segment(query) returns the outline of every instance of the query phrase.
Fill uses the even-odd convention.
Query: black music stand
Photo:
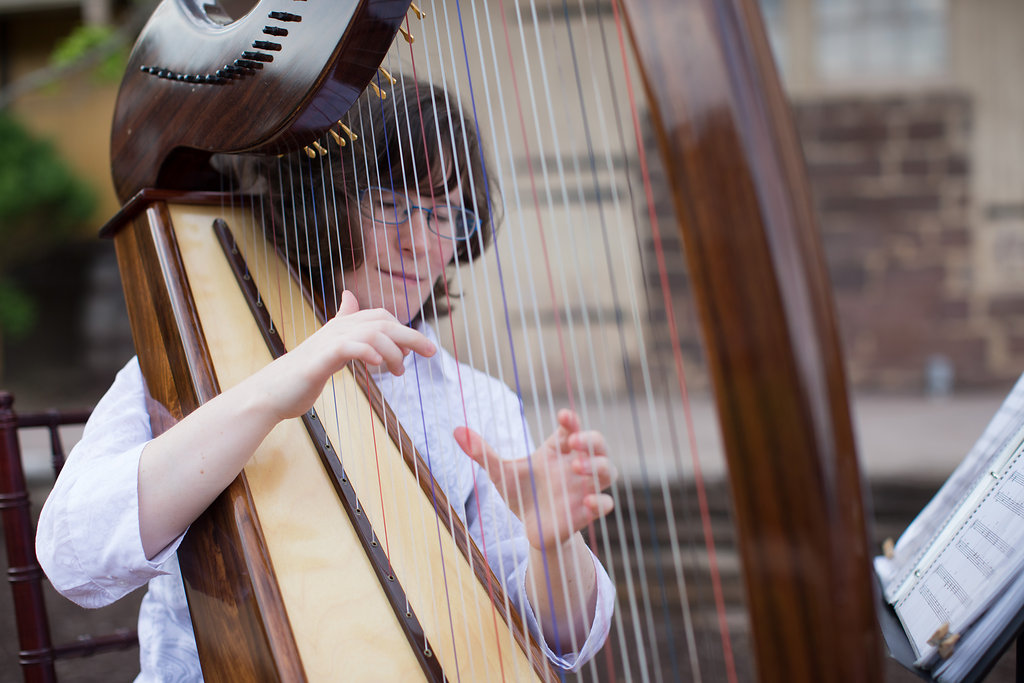
[[[1016,670],[1014,680],[1018,683],[1024,683],[1024,669],[1021,664],[1024,660],[1024,607],[1007,624],[967,676],[962,679],[962,683],[976,683],[982,681],[1012,644],[1016,640]],[[890,657],[894,659],[905,668],[926,681],[937,682],[930,672],[914,666],[915,655],[908,638],[892,606],[885,601],[880,585],[875,592],[876,611],[883,638]]]

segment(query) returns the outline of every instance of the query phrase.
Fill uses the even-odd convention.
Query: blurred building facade
[[[1024,94],[1015,85],[1024,63],[1024,45],[1017,34],[1024,23],[1024,4],[1016,0],[759,0],[803,144],[827,254],[853,387],[897,392],[1004,387],[1024,369]],[[12,107],[36,133],[53,140],[70,164],[93,184],[101,198],[96,227],[117,210],[108,171],[109,127],[117,85],[80,78],[26,93]],[[56,41],[82,21],[107,22],[120,6],[108,0],[70,1],[0,0],[0,84],[7,85],[46,65]],[[669,263],[679,277],[686,278],[678,244]],[[85,268],[85,276],[105,283],[111,279]],[[85,314],[77,324],[96,327]],[[108,296],[110,287],[104,284],[97,296]]]
[[[860,389],[909,392],[1005,387],[1024,370],[1024,94],[1016,84],[1024,65],[1023,4],[1015,0],[761,0],[764,18],[802,142],[832,280],[852,385]],[[681,260],[676,261],[677,277],[685,278]]]
[[[928,384],[939,363],[946,362],[964,387],[1004,384],[1016,378],[1024,368],[1024,94],[1017,85],[1024,61],[1020,31],[1024,24],[1024,5],[1014,0],[776,0],[784,18],[773,24],[788,89],[792,94],[820,216],[854,383],[885,388],[911,388]]]
[[[83,239],[47,255],[41,262],[21,264],[14,275],[39,308],[34,330],[26,339],[4,339],[3,387],[14,391],[21,410],[54,406],[89,406],[97,400],[116,370],[133,354],[112,244],[89,238],[118,208],[109,173],[109,134],[117,83],[97,78],[90,68],[64,73],[53,65],[53,54],[58,44],[80,25],[109,25],[127,8],[126,3],[109,0],[0,0],[0,87],[9,111],[34,135],[49,142],[98,199],[90,225],[84,226]]]
[[[50,83],[39,80],[39,86],[19,93],[11,104],[11,110],[30,130],[53,143],[68,163],[95,189],[100,200],[95,219],[99,224],[119,208],[112,190],[109,169],[109,133],[117,87],[117,82],[105,82],[86,72],[70,78],[62,78]],[[84,24],[108,25],[114,18],[114,12],[120,6],[111,0],[0,0],[0,87],[5,88],[35,77],[51,66],[54,48],[78,26]]]

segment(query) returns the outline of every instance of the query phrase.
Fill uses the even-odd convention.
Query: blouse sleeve
[[[546,656],[557,666],[569,671],[577,671],[602,647],[608,634],[614,607],[615,589],[600,561],[590,552],[597,575],[597,596],[595,613],[590,632],[584,642],[576,644],[576,652],[556,654],[542,636],[538,620],[527,597],[526,580],[529,552],[529,545],[523,525],[511,512],[484,470],[479,469],[475,490],[467,504],[467,518],[470,534],[485,554],[489,565],[501,579],[507,593],[509,601],[523,617],[530,631],[539,641]],[[479,500],[479,514],[476,510]]]
[[[153,577],[168,573],[161,567],[175,552],[181,541],[180,537],[151,561],[145,557],[139,527],[138,470],[140,455],[152,436],[144,396],[144,384],[137,360],[133,359],[118,374],[113,384],[97,405],[85,427],[81,441],[73,448],[41,512],[36,539],[36,552],[42,568],[58,592],[82,606],[93,608],[109,604],[148,582]]]

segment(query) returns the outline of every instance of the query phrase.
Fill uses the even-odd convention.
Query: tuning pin
[[[310,159],[316,158],[317,155],[315,151],[308,146],[304,146],[303,150]]]
[[[317,141],[313,141],[312,145],[318,153],[322,156],[327,154],[327,150]]]
[[[382,73],[392,86],[396,85],[397,81],[382,65],[378,70]]]
[[[422,20],[426,16],[424,11],[419,8],[415,3],[410,3],[410,10],[416,15],[419,20]]]
[[[338,124],[342,130],[346,133],[351,141],[354,142],[359,138],[350,128],[340,121],[339,120]]]
[[[335,142],[337,144],[341,147],[344,147],[347,143],[345,139],[332,129],[329,129],[328,131]]]
[[[371,81],[369,85],[377,96],[381,99],[386,99],[386,92],[381,90],[376,84]]]
[[[403,28],[399,26],[399,31],[400,33],[407,43],[412,44],[414,41],[414,37],[407,31]]]

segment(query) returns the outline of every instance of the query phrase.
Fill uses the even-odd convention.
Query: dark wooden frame
[[[866,517],[833,300],[811,201],[802,153],[755,0],[621,0],[640,67],[684,242],[722,429],[759,678],[765,682],[881,681],[881,649],[876,620]]]
[[[50,433],[51,463],[55,475],[59,474],[66,455],[59,430],[60,426],[84,424],[88,417],[88,411],[57,411],[17,414],[14,409],[14,397],[8,392],[0,391],[0,514],[3,520],[5,544],[8,563],[8,581],[11,587],[19,645],[18,658],[26,683],[49,683],[57,680],[55,666],[56,660],[83,657],[137,646],[138,641],[135,629],[122,629],[110,634],[81,636],[71,643],[53,644],[43,590],[44,576],[35,552],[35,526],[32,519],[29,492],[23,466],[17,431],[29,428],[44,428]]]
[[[205,676],[211,680],[302,681],[305,676],[245,479],[243,473],[190,528],[178,553],[191,615],[197,632],[216,634],[231,633],[233,637],[196,639]],[[168,209],[162,201],[150,205],[141,200],[104,230],[114,239],[125,288],[126,302],[136,347],[154,352],[140,354],[140,366],[146,379],[153,433],[158,434],[220,392],[170,224]]]

